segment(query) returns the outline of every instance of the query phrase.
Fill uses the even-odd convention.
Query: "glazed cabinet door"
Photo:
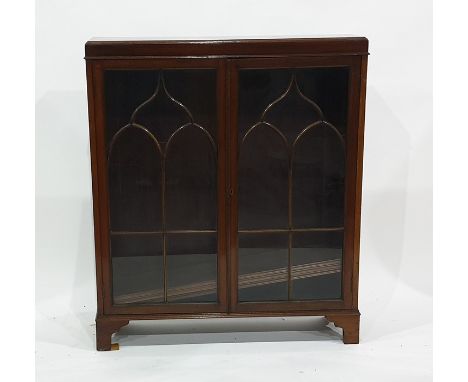
[[[229,65],[231,97],[230,120],[230,186],[232,191],[230,229],[231,309],[238,312],[257,311],[283,311],[351,307],[354,218],[354,197],[356,166],[356,145],[358,118],[356,103],[359,87],[360,57],[330,58],[289,58],[232,60]]]
[[[225,187],[225,94],[225,64],[218,60],[161,60],[113,60],[101,61],[93,65],[93,76],[97,107],[96,136],[100,204],[102,209],[100,224],[104,312],[109,313],[179,313],[218,312],[226,310]]]

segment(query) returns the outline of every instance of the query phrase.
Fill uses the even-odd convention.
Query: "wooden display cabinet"
[[[86,55],[94,212],[97,294],[97,350],[111,350],[111,335],[132,320],[214,317],[280,316],[294,315],[324,316],[343,329],[344,343],[359,343],[358,280],[361,189],[368,40],[360,37],[269,40],[189,41],[112,41],[92,40],[86,43]]]

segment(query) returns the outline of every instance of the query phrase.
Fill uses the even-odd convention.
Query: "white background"
[[[243,5],[238,1],[79,1],[37,1],[36,50],[36,365],[38,381],[109,380],[248,380],[283,381],[290,376],[298,380],[338,381],[342,380],[425,381],[431,379],[432,338],[432,9],[429,1],[335,1],[256,1]],[[334,327],[324,327],[322,319],[288,319],[163,322],[147,325],[133,324],[119,336],[121,351],[96,353],[94,338],[95,293],[92,215],[84,53],[84,43],[91,37],[145,37],[170,38],[304,36],[317,34],[352,34],[366,36],[370,41],[362,219],[360,303],[361,316],[361,345],[344,347]]]

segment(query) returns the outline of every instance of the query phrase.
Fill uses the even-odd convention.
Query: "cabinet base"
[[[112,334],[116,333],[118,330],[129,323],[129,320],[116,319],[112,318],[102,317],[96,317],[96,347],[98,351],[118,350],[118,345],[112,344],[111,341]]]
[[[112,335],[128,324],[130,320],[158,320],[175,318],[180,319],[184,318],[188,319],[193,318],[197,319],[201,318],[258,317],[269,317],[308,316],[324,316],[330,322],[334,323],[335,326],[343,329],[343,344],[359,344],[360,313],[356,310],[347,311],[343,310],[337,311],[329,311],[319,312],[299,312],[281,313],[271,312],[273,313],[261,312],[242,314],[237,313],[193,314],[184,314],[146,315],[109,315],[96,317],[96,346],[98,351],[119,350],[118,344],[112,344],[111,339]]]
[[[343,340],[344,344],[358,344],[359,342],[360,316],[359,312],[356,314],[331,314],[324,316],[329,322],[333,322],[336,327],[341,327],[343,331]]]

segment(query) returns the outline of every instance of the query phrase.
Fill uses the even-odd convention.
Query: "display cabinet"
[[[183,41],[140,40],[136,41],[90,40],[86,45],[90,138],[93,191],[97,293],[97,350],[111,350],[111,336],[130,321],[181,318],[306,315],[323,316],[343,329],[344,343],[359,343],[358,281],[361,190],[365,99],[368,40],[361,37],[340,37],[269,40]]]

